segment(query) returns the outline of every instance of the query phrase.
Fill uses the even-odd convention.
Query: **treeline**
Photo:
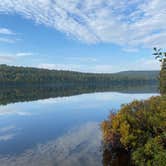
[[[110,84],[110,83],[114,85],[122,84],[126,85],[129,84],[133,85],[131,84],[157,83],[158,81],[159,71],[135,71],[121,72],[113,74],[101,74],[85,73],[69,71],[55,70],[40,69],[36,68],[22,67],[9,66],[5,65],[0,65],[0,85],[11,85],[15,84],[19,85],[26,84],[63,84],[93,84]]]

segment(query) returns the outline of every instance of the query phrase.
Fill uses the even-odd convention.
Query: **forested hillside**
[[[40,84],[62,84],[60,83],[67,84],[111,84],[132,84],[157,83],[158,81],[159,71],[132,71],[122,72],[111,74],[99,74],[85,73],[69,71],[55,70],[51,70],[34,68],[20,67],[10,66],[4,65],[0,65],[0,83],[1,85],[14,84],[35,84],[33,83]]]

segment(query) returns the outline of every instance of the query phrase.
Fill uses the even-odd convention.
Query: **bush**
[[[128,104],[122,106],[119,112],[115,114],[111,114],[111,116],[107,120],[102,123],[102,127],[103,137],[104,143],[113,149],[124,149],[131,153],[132,160],[134,161],[135,165],[139,165],[157,166],[155,165],[163,166],[166,161],[166,149],[165,151],[166,145],[166,96],[160,96],[156,97],[153,97],[147,100],[141,101],[133,101],[132,103]]]

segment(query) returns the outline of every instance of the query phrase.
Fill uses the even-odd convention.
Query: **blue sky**
[[[166,1],[162,0],[123,0],[119,1],[115,0],[38,0],[34,1],[30,0],[25,1],[23,0],[0,0],[0,63],[5,64],[21,66],[30,66],[44,68],[55,69],[72,70],[86,72],[116,72],[126,70],[153,70],[161,68],[159,64],[152,55],[152,48],[156,46],[164,48],[166,47]]]

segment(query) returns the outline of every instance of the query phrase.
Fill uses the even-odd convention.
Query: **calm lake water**
[[[158,95],[156,91],[149,92],[145,91],[128,93],[112,92],[100,92],[76,95],[74,96],[67,95],[67,96],[36,100],[31,101],[31,98],[27,98],[27,101],[21,102],[20,94],[17,102],[13,103],[13,99],[8,101],[6,96],[10,96],[14,94],[3,94],[4,98],[2,96],[0,102],[7,105],[0,105],[0,166],[74,166],[102,166],[102,161],[101,138],[100,123],[107,118],[111,110],[115,110],[119,109],[121,104],[127,103],[135,99],[146,99],[154,95]]]

